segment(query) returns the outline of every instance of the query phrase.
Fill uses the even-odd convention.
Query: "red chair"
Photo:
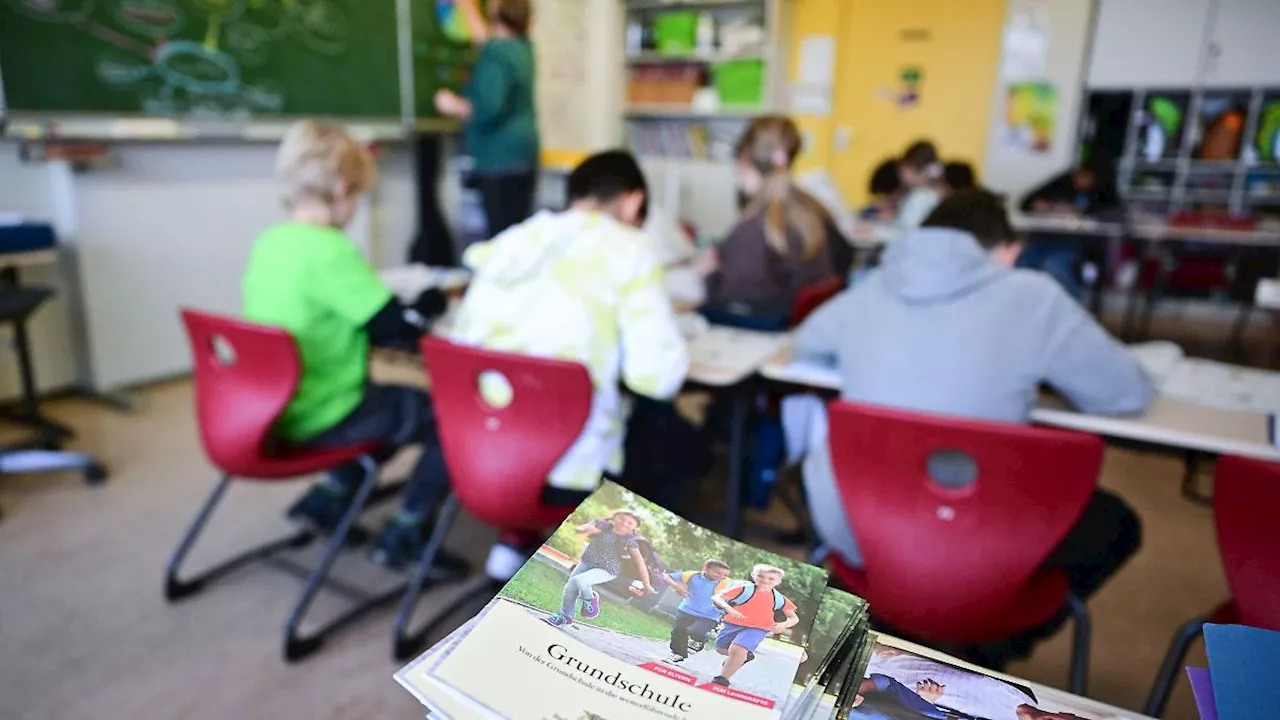
[[[222,472],[220,480],[185,533],[166,570],[165,598],[172,603],[197,593],[210,582],[253,561],[262,559],[306,579],[305,587],[286,621],[284,651],[285,660],[296,661],[316,651],[329,634],[378,606],[392,601],[403,592],[403,584],[374,598],[325,579],[345,539],[378,483],[377,465],[371,455],[378,447],[371,444],[322,451],[283,447],[271,441],[271,427],[294,395],[301,373],[301,361],[293,337],[284,330],[260,326],[234,319],[184,309],[181,313],[192,349],[196,412],[202,444],[211,463]],[[350,507],[333,534],[316,566],[312,570],[273,556],[283,550],[305,546],[315,538],[310,532],[299,532],[240,554],[188,580],[179,579],[180,566],[233,479],[265,482],[285,481],[327,470],[352,461],[360,462],[366,473]],[[315,595],[324,586],[357,601],[353,608],[307,637],[297,632]]]
[[[1200,634],[1204,623],[1243,624],[1280,632],[1280,533],[1275,522],[1275,508],[1280,506],[1280,465],[1236,457],[1222,457],[1216,463],[1213,497],[1214,515],[1219,547],[1232,597],[1206,616],[1190,620],[1175,634],[1143,711],[1147,716],[1158,717],[1162,715],[1174,683],[1180,673],[1190,646]]]
[[[509,530],[542,531],[560,524],[574,508],[544,506],[540,500],[548,475],[581,433],[589,416],[594,391],[586,368],[577,363],[493,351],[455,344],[439,338],[424,337],[420,347],[430,377],[441,445],[451,479],[452,491],[402,601],[394,632],[394,655],[405,660],[419,649],[436,624],[482,593],[492,592],[487,585],[457,600],[418,632],[407,631],[422,586],[461,507],[486,525]],[[479,393],[479,379],[485,372],[499,372],[513,388],[512,401],[505,407],[493,407]]]
[[[1065,572],[1040,570],[1042,564],[1078,520],[1094,490],[1104,448],[1098,437],[1041,428],[939,416],[838,401],[829,405],[830,443],[834,472],[844,505],[862,551],[866,570],[855,570],[833,554],[827,562],[834,577],[869,602],[876,620],[900,631],[940,644],[968,646],[1005,640],[1049,622],[1066,608],[1076,618],[1070,689],[1084,694],[1089,650],[1089,615],[1084,603],[1070,594]]]
[[[811,313],[817,308],[841,292],[845,287],[846,278],[837,276],[813,284],[801,289],[797,294],[793,307],[791,322],[792,327],[799,325]]]

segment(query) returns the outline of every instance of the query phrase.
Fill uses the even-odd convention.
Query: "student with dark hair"
[[[540,153],[536,108],[536,79],[534,50],[528,36],[532,15],[530,0],[492,0],[487,3],[487,18],[477,5],[477,0],[455,0],[455,8],[465,20],[473,42],[481,47],[464,97],[446,89],[437,91],[434,100],[437,111],[465,122],[465,149],[474,162],[470,180],[480,194],[490,238],[527,218],[532,213]]]
[[[861,213],[861,218],[865,220],[887,222],[893,221],[897,214],[898,204],[902,194],[903,187],[897,158],[891,158],[881,162],[874,171],[870,179],[868,190],[871,200]]]
[[[898,164],[904,194],[896,219],[896,225],[903,231],[909,231],[918,227],[942,198],[941,185],[943,170],[937,149],[929,140],[918,140],[908,147]]]
[[[1042,384],[1050,385],[1079,410],[1090,414],[1127,415],[1142,413],[1153,398],[1153,385],[1133,357],[1051,279],[1037,272],[1013,269],[1021,247],[999,196],[980,190],[961,190],[946,198],[919,228],[888,246],[881,265],[860,283],[816,310],[796,331],[793,349],[797,357],[836,362],[841,375],[843,399],[929,413],[1012,423],[1027,423]],[[1139,548],[1141,528],[1136,514],[1117,496],[1098,489],[1086,512],[1049,562],[1067,571],[1073,592],[1087,599]],[[833,480],[826,443],[810,436],[810,451],[804,467],[806,489],[816,532],[829,548],[853,566],[861,566],[861,556]]]
[[[581,362],[588,369],[595,390],[591,412],[580,436],[551,471],[544,502],[572,507],[597,487],[606,472],[628,484],[644,480],[663,483],[663,488],[680,489],[695,478],[691,460],[672,455],[692,444],[697,432],[680,420],[670,402],[684,382],[689,357],[663,284],[661,267],[638,228],[648,192],[645,179],[632,154],[618,150],[596,154],[580,164],[567,179],[569,207],[561,212],[541,212],[486,242],[469,247],[463,261],[475,274],[462,304],[451,336],[455,341],[496,350]],[[508,579],[527,556],[526,539],[510,538],[490,555],[489,573],[496,579]],[[629,417],[620,387],[624,383],[643,411]],[[636,449],[634,441],[644,439],[647,445]],[[501,392],[481,386],[482,394]]]
[[[943,182],[948,192],[977,188],[978,184],[975,170],[971,164],[961,161],[947,162],[943,169]]]
[[[1019,206],[1022,212],[1065,214],[1087,217],[1107,217],[1118,213],[1121,208],[1114,165],[1106,156],[1097,155],[1073,169],[1053,178],[1027,195]],[[1038,232],[1030,237],[1025,251],[1017,266],[1046,272],[1062,285],[1070,295],[1078,300],[1083,296],[1084,288],[1080,273],[1082,242],[1078,236]]]

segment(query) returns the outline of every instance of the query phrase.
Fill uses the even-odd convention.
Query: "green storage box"
[[[712,69],[713,82],[723,105],[730,106],[763,106],[765,89],[765,68],[764,61],[759,59],[728,61],[714,65]]]
[[[655,46],[658,52],[670,54],[692,54],[696,48],[697,36],[698,14],[692,11],[670,11],[659,14],[654,21]]]

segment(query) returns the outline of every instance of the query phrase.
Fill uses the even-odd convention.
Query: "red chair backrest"
[[[426,336],[420,346],[430,378],[441,444],[455,494],[469,513],[489,525],[506,529],[540,530],[561,522],[573,508],[547,508],[539,501],[549,473],[582,432],[591,410],[593,390],[589,374],[582,364],[495,351],[455,344],[440,338]],[[502,374],[513,389],[511,402],[504,408],[493,407],[480,395],[480,375],[489,371]]]
[[[843,504],[863,554],[868,599],[878,617],[893,627],[943,639],[970,623],[1003,612],[1080,516],[1094,489],[1103,454],[1101,438],[1055,430],[910,412],[838,401],[829,405],[830,443],[833,467]],[[972,460],[973,481],[961,489],[943,487],[930,478],[930,463],[948,454]]]
[[[842,291],[845,286],[845,278],[836,276],[813,284],[803,288],[797,293],[792,312],[791,323],[794,326],[799,324],[818,307]]]
[[[1214,488],[1214,512],[1219,546],[1227,576],[1241,623],[1280,631],[1280,527],[1276,520],[1276,512],[1280,505],[1280,465],[1236,457],[1221,457],[1216,464]]]
[[[301,364],[295,341],[287,331],[184,308],[181,313],[192,350],[196,412],[202,444],[211,462],[225,473],[234,476],[260,478],[272,425],[292,399],[300,378]]]

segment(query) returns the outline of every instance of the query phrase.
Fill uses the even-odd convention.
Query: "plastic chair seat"
[[[378,443],[366,443],[347,447],[318,449],[287,446],[276,448],[258,458],[256,462],[245,463],[237,467],[220,467],[224,472],[240,480],[268,481],[296,479],[316,473],[328,471],[372,453],[382,446]]]
[[[1042,626],[1061,613],[1066,605],[1069,588],[1067,575],[1062,570],[1048,570],[1034,574],[1007,607],[993,607],[986,617],[974,617],[966,624],[952,628],[944,637],[932,633],[928,639],[938,642],[961,645],[979,644],[1016,636],[1025,631]],[[833,577],[851,593],[864,597],[869,594],[870,585],[864,572],[852,567],[833,555],[827,559],[827,566]],[[872,604],[873,615],[892,626],[910,628],[917,626],[910,617],[880,617]]]

